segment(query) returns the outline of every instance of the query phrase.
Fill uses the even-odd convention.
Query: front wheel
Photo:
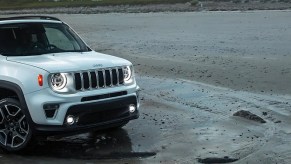
[[[32,133],[31,129],[27,120],[27,118],[19,102],[20,101],[18,101],[14,99],[8,98],[6,99],[0,100],[0,145],[5,151],[12,152],[16,152],[22,150],[27,147],[32,137]]]

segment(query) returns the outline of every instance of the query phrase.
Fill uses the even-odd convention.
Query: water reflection
[[[42,162],[49,157],[50,161],[65,163],[71,163],[66,159],[85,160],[90,160],[115,159],[129,159],[130,161],[134,160],[134,163],[139,163],[141,158],[151,157],[157,154],[154,152],[134,152],[132,148],[132,143],[130,137],[125,129],[117,129],[113,131],[102,131],[92,133],[88,133],[67,137],[50,137],[46,140],[41,140],[37,141],[33,147],[29,147],[29,149],[24,152],[20,154],[10,154],[4,153],[0,148],[1,163],[16,163],[20,161],[24,163],[38,162]]]
[[[68,137],[59,138],[55,137],[50,137],[46,140],[39,141],[39,143],[31,150],[24,152],[26,153],[21,155],[25,156],[36,156],[60,158],[83,159],[116,159],[129,157],[132,153],[132,144],[130,139],[126,130],[122,129],[112,131],[108,131],[89,133]]]

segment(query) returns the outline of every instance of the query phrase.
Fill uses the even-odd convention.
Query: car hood
[[[71,52],[51,54],[41,55],[36,56],[14,57],[7,57],[7,61],[15,62],[32,66],[45,70],[51,73],[66,72],[67,72],[96,69],[100,68],[104,68],[120,66],[128,65],[132,64],[130,62],[124,59],[120,58],[91,51],[92,52]]]

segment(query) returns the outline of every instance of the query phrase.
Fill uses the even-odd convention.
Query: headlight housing
[[[125,84],[129,84],[133,82],[133,77],[134,73],[133,68],[132,66],[127,66],[123,68],[124,82]]]
[[[54,74],[50,74],[48,80],[49,85],[53,91],[57,92],[58,93],[68,94],[75,93],[76,91],[74,87],[74,81],[73,74],[71,73],[52,73]]]
[[[67,84],[67,78],[65,74],[61,73],[55,73],[57,74],[52,74],[50,78],[50,83],[51,87],[56,91],[59,91],[65,88]]]

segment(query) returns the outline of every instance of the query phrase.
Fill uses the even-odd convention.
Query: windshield
[[[19,24],[12,24],[0,25],[0,54],[6,56],[23,56],[38,55],[50,53],[73,52],[84,52],[89,50],[82,40],[70,29],[67,25],[59,23],[21,23]]]

